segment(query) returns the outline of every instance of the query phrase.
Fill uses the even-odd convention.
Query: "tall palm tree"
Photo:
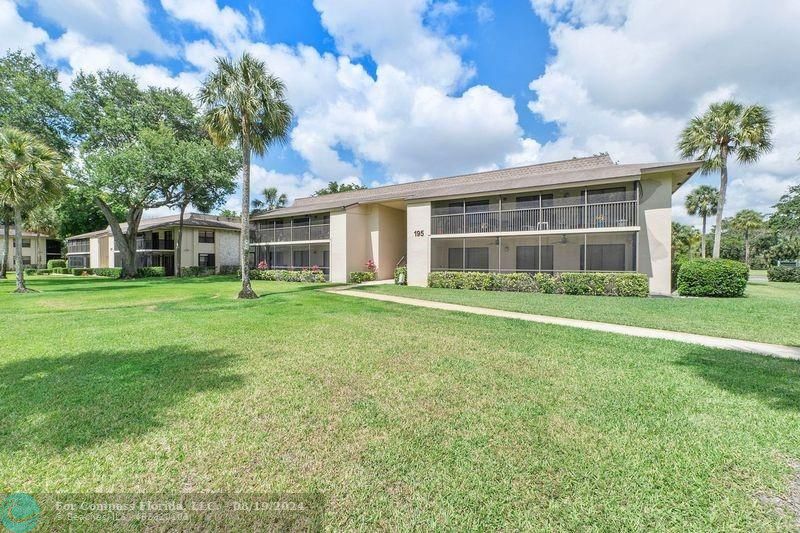
[[[264,199],[257,198],[253,199],[252,204],[253,210],[264,211],[268,212],[276,209],[285,207],[288,202],[288,196],[284,193],[278,193],[278,189],[275,187],[265,187],[261,193]]]
[[[15,128],[5,128],[0,131],[0,202],[13,208],[15,231],[16,292],[29,292],[25,285],[22,258],[23,211],[48,203],[59,196],[65,184],[65,180],[60,159],[56,152],[35,137]]]
[[[240,59],[233,61],[227,58],[216,58],[216,69],[204,82],[200,91],[200,100],[205,107],[204,124],[214,142],[219,145],[228,145],[235,142],[243,153],[241,230],[240,235],[240,265],[242,285],[238,298],[258,298],[251,286],[248,266],[249,246],[250,172],[251,152],[262,156],[271,145],[286,142],[293,112],[285,97],[285,85],[280,79],[269,72],[264,63],[245,52]]]
[[[728,174],[728,156],[733,155],[740,163],[747,164],[756,162],[761,155],[771,150],[772,119],[769,111],[761,105],[746,106],[734,101],[726,101],[710,105],[707,111],[702,115],[692,118],[680,135],[678,143],[678,150],[682,157],[688,159],[699,159],[703,161],[701,171],[705,174],[720,171],[719,201],[716,216],[715,236],[712,256],[719,259],[723,213],[726,197]]]
[[[749,267],[750,263],[750,238],[753,232],[764,227],[765,224],[763,215],[751,209],[743,209],[736,214],[730,222],[732,228],[743,233],[745,248],[745,262]]]
[[[692,190],[687,197],[685,205],[688,214],[692,216],[699,215],[702,219],[701,257],[706,258],[706,240],[707,216],[717,214],[719,193],[717,189],[707,185],[702,185]]]

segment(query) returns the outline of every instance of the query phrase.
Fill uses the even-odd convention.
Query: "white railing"
[[[326,240],[330,238],[330,224],[312,224],[310,225],[294,225],[287,227],[277,228],[257,229],[252,232],[251,241],[259,243],[286,242],[317,240]]]
[[[431,232],[435,235],[474,233],[537,231],[626,227],[638,225],[638,200],[625,200],[624,201],[558,206],[552,206],[524,209],[486,211],[482,212],[439,215],[433,215]]]

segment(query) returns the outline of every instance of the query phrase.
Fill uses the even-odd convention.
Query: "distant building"
[[[22,262],[24,267],[38,267],[45,268],[47,261],[51,259],[60,259],[62,250],[61,241],[45,234],[23,231],[22,238]],[[10,269],[14,268],[15,263],[15,231],[13,227],[10,230],[9,254],[6,260],[7,267]],[[5,237],[4,230],[0,226],[0,247]]]
[[[240,219],[194,213],[185,214],[181,251],[176,250],[178,233],[179,215],[174,215],[142,220],[137,235],[137,267],[158,266],[164,267],[167,275],[175,275],[175,253],[181,253],[181,266],[211,268],[218,272],[221,265],[239,265],[239,239]],[[68,268],[101,268],[122,266],[110,227],[103,230],[72,236],[67,239],[67,254]],[[121,227],[124,232],[128,227],[124,222]]]

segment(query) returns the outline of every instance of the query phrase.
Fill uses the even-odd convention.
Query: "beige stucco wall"
[[[218,271],[220,266],[233,265],[239,266],[239,252],[240,248],[239,243],[240,234],[236,231],[217,231],[215,235],[215,258]]]
[[[639,237],[639,271],[648,275],[650,282],[650,294],[655,295],[669,295],[671,291],[671,209],[672,181],[669,176],[658,178],[643,179],[640,183],[642,187],[640,201],[639,217],[641,229]]]
[[[30,256],[32,265],[38,265],[45,269],[46,263],[46,237],[24,237],[31,240],[30,247],[22,247],[22,256]],[[14,237],[12,234],[9,241],[8,252],[6,259],[7,268],[12,269],[14,264],[15,249],[14,242]],[[0,236],[0,249],[4,246],[3,240],[5,236]]]
[[[331,282],[344,283],[347,281],[347,258],[348,254],[347,241],[347,214],[344,210],[330,213],[330,271],[329,278]]]
[[[347,272],[363,271],[368,260],[373,258],[373,249],[371,239],[371,224],[373,220],[371,210],[369,206],[356,206],[346,209],[347,261]]]
[[[393,278],[395,266],[405,254],[406,244],[405,239],[406,227],[405,212],[381,205],[374,205],[369,207],[369,240],[366,260],[371,259],[377,264],[376,278],[380,280]],[[363,264],[358,270],[364,270]]]
[[[427,278],[430,271],[430,243],[431,221],[431,206],[430,202],[410,204],[407,206],[406,217],[407,222],[406,227],[408,279],[408,285],[427,286]]]

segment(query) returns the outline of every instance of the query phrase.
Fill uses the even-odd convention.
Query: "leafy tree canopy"
[[[786,194],[783,195],[775,206],[775,212],[769,217],[769,225],[773,230],[785,233],[800,233],[800,185],[796,185],[789,188]]]
[[[33,54],[27,54],[21,51],[13,51],[0,58],[0,124],[17,128],[34,135],[64,158],[68,155],[70,146],[71,120],[67,111],[67,102],[65,94],[59,83],[57,69],[43,66]]]
[[[355,184],[345,184],[347,183],[340,184],[336,181],[330,181],[326,187],[318,190],[314,194],[314,196],[320,196],[324,195],[350,191],[357,190],[367,189],[367,187],[363,185]]]

